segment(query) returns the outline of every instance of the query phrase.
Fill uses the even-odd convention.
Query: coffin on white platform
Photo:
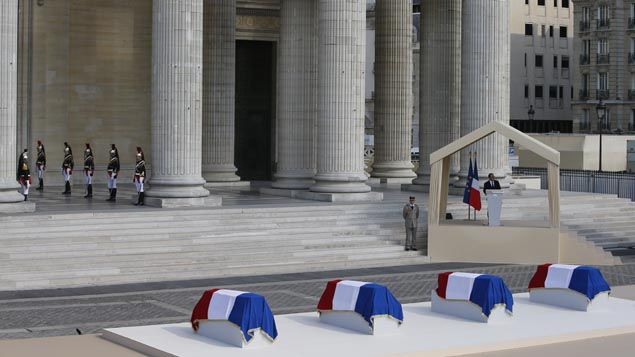
[[[590,311],[607,308],[609,301],[610,287],[598,269],[594,267],[586,266],[558,264],[544,264],[537,267],[536,271],[529,284],[530,297],[530,301],[538,303],[551,305],[581,311]]]
[[[370,335],[390,335],[398,333],[403,320],[403,312],[401,304],[385,286],[373,283],[345,280],[333,280],[328,282],[319,302],[317,310],[320,315],[320,322]]]
[[[193,330],[202,336],[216,340],[234,346],[244,348],[254,348],[270,346],[277,338],[277,330],[274,317],[265,298],[261,295],[239,291],[220,289],[212,289],[205,292],[194,308],[191,319],[191,323]]]
[[[438,288],[431,293],[431,308],[433,312],[445,314],[480,322],[502,322],[507,320],[511,317],[514,300],[511,293],[501,278],[493,275],[455,272],[445,272],[438,275]]]

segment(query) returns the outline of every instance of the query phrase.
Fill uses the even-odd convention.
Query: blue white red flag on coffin
[[[475,154],[474,163],[474,168],[472,173],[473,175],[471,181],[470,193],[469,198],[469,205],[473,207],[477,211],[481,211],[481,201],[480,190],[478,170],[476,155]]]

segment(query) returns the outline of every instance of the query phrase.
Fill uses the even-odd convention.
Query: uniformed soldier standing
[[[84,170],[85,182],[87,186],[87,193],[83,198],[93,198],[92,189],[92,180],[94,173],[95,166],[93,153],[89,143],[86,143],[86,148],[84,154]]]
[[[17,174],[17,178],[22,188],[24,199],[24,201],[27,201],[30,187],[31,183],[31,178],[30,171],[28,163],[28,149],[24,149],[23,153],[20,156],[18,160]]]
[[[407,251],[412,250],[417,252],[416,243],[416,238],[419,216],[419,206],[415,202],[415,197],[410,195],[409,202],[403,208],[403,216],[405,223],[406,234],[405,249]]]
[[[135,183],[136,189],[138,193],[138,201],[134,205],[144,205],[144,192],[145,170],[145,161],[143,152],[141,147],[137,147],[136,162],[134,177],[133,182]]]
[[[44,146],[40,140],[38,140],[37,153],[37,159],[36,163],[38,179],[39,181],[39,186],[35,189],[41,191],[43,190],[43,182],[44,174],[46,167],[46,156]]]
[[[70,181],[72,177],[72,171],[74,167],[74,162],[71,148],[66,141],[64,143],[64,157],[62,165],[62,170],[64,178],[65,184],[65,191],[61,194],[71,195],[71,186]]]
[[[118,150],[115,145],[116,144],[111,144],[110,156],[110,160],[108,164],[107,170],[108,180],[108,187],[110,195],[109,199],[106,201],[115,201],[117,192],[117,177],[120,170],[120,166]]]

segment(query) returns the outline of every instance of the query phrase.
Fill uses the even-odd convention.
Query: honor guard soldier
[[[137,147],[136,162],[134,177],[133,182],[135,183],[136,189],[138,193],[138,201],[134,205],[144,205],[144,192],[145,170],[145,161],[143,152],[141,147]]]
[[[44,146],[40,140],[38,140],[37,153],[37,159],[36,163],[37,173],[39,182],[39,186],[35,190],[42,191],[43,189],[43,184],[44,174],[46,167],[46,156]]]
[[[74,167],[74,162],[71,148],[66,141],[64,144],[64,157],[62,165],[62,171],[65,183],[65,191],[61,194],[71,195],[71,186],[70,181],[72,177],[72,171]]]
[[[106,201],[115,201],[117,192],[117,177],[120,170],[120,166],[118,150],[115,145],[116,144],[111,144],[111,149],[109,153],[110,159],[107,169],[108,181],[108,187],[110,195],[109,199]]]
[[[95,166],[93,153],[89,143],[86,143],[86,148],[84,154],[84,172],[85,182],[87,186],[87,193],[83,198],[93,198],[92,191],[92,181],[94,173]]]
[[[28,162],[28,149],[24,149],[23,153],[20,156],[18,160],[17,174],[17,178],[22,188],[24,199],[24,201],[27,201],[30,187],[31,183],[31,177]]]

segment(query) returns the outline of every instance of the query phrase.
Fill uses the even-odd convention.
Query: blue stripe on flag
[[[372,327],[372,323],[371,319],[373,316],[384,315],[389,315],[398,320],[403,322],[403,313],[401,304],[392,294],[387,288],[381,285],[372,283],[361,286],[359,292],[355,308],[355,312],[359,313]]]
[[[589,300],[591,300],[599,293],[611,290],[608,284],[603,277],[599,269],[589,266],[579,266],[573,271],[569,286],[568,288],[586,295]]]
[[[470,301],[481,307],[483,314],[489,317],[492,309],[498,304],[505,304],[506,308],[509,312],[513,312],[513,296],[501,278],[493,275],[480,275],[475,279],[470,297]]]
[[[264,297],[260,295],[251,293],[245,293],[236,297],[234,306],[229,316],[228,320],[238,326],[241,330],[246,341],[249,342],[253,337],[249,331],[259,328],[272,339],[276,338],[278,333],[276,327],[274,317]]]

